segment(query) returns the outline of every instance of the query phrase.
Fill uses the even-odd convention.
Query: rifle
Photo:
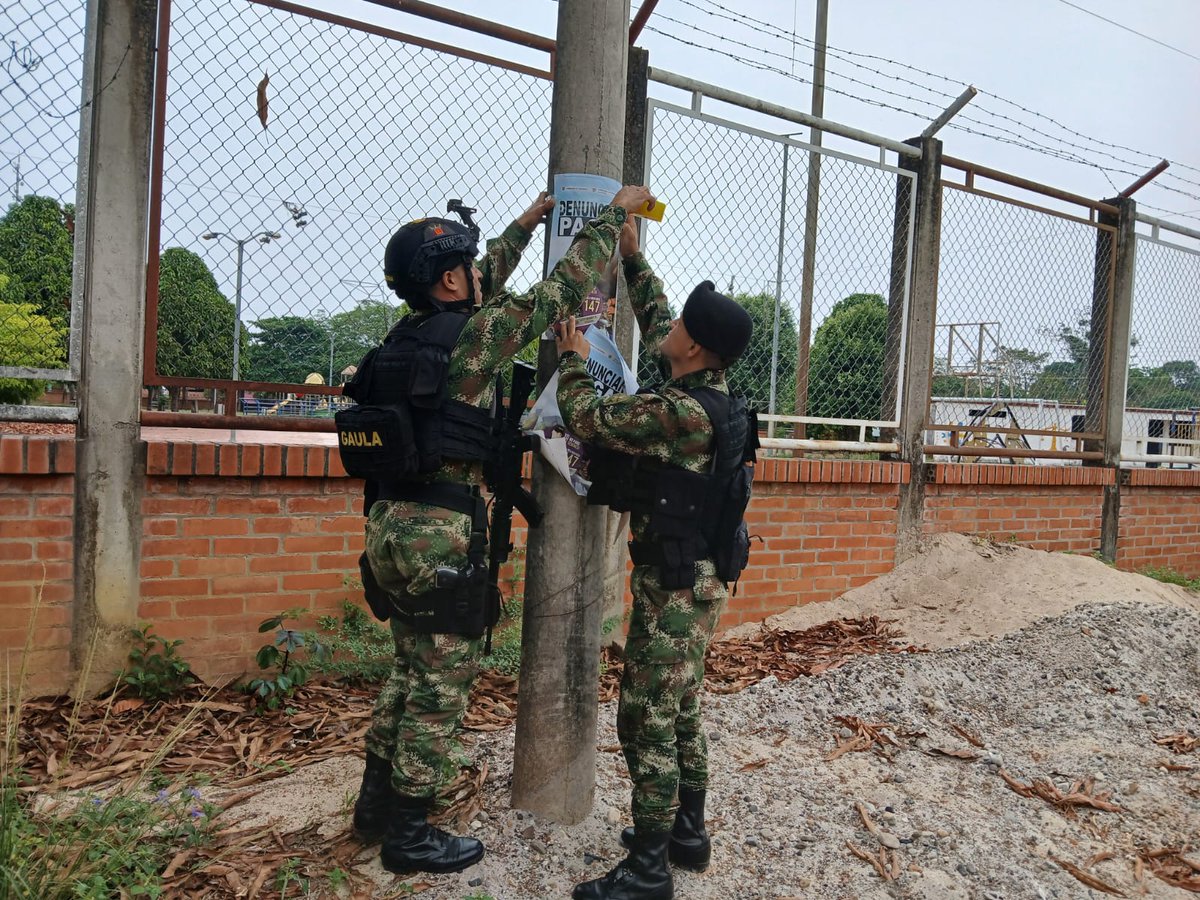
[[[520,422],[536,380],[536,368],[530,364],[514,360],[511,387],[507,407],[503,403],[504,388],[502,375],[498,373],[496,381],[496,428],[499,438],[499,447],[494,463],[486,464],[484,470],[485,480],[493,494],[492,514],[489,532],[488,606],[486,619],[488,623],[485,653],[491,653],[491,628],[499,618],[502,599],[499,587],[499,571],[513,549],[511,538],[512,515],[515,507],[522,514],[530,527],[539,527],[543,518],[543,512],[536,500],[521,482],[521,470],[524,453],[534,447],[535,440],[521,431]]]

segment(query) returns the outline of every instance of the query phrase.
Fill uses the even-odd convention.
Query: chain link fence
[[[656,193],[669,204],[662,224],[649,223],[645,250],[676,311],[696,283],[708,278],[749,310],[755,323],[750,348],[728,374],[732,388],[748,397],[760,413],[793,416],[803,405],[809,438],[862,437],[862,430],[895,421],[897,366],[885,364],[889,296],[905,297],[904,275],[893,285],[893,236],[898,178],[907,185],[912,173],[830,151],[820,153],[820,185],[811,298],[811,352],[806,403],[797,404],[797,372],[801,334],[805,231],[809,161],[814,152],[794,140],[653,100],[648,178]],[[779,423],[776,435],[787,438],[795,433],[795,422]]]
[[[1161,232],[1157,228],[1137,235],[1130,355],[1123,429],[1122,458],[1147,464],[1190,467],[1200,464],[1200,274],[1200,238]]]
[[[1112,229],[1082,219],[1036,208],[944,181],[930,427],[933,443],[967,462],[988,458],[982,451],[1017,451],[1004,460],[1031,461],[1019,454],[1028,451],[1083,452],[1083,434],[1098,434],[1102,426],[1104,373],[1107,362],[1107,296],[1093,317],[1093,295],[1098,282],[1107,293],[1113,258]]]
[[[174,0],[172,13],[163,172],[155,372],[171,385],[158,390],[153,403],[187,409],[186,382],[199,379],[315,386],[307,399],[302,392],[240,391],[238,411],[268,415],[331,414],[322,386],[337,385],[398,317],[398,301],[382,281],[382,255],[387,239],[402,223],[422,216],[444,216],[448,197],[476,207],[483,234],[496,237],[545,185],[552,85],[548,80],[436,51],[347,26],[248,2]],[[541,255],[534,246],[509,282],[522,290],[540,278]]]
[[[69,389],[50,382],[73,382],[74,361],[69,359],[72,312],[72,268],[81,93],[84,54],[85,6],[77,0],[21,1],[0,4],[0,31],[5,70],[0,79],[0,186],[7,202],[0,223],[0,404],[37,404],[70,401]]]

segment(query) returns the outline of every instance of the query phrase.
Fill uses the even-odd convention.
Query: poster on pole
[[[575,173],[561,173],[553,176],[553,194],[556,202],[551,214],[548,251],[544,276],[546,278],[568,249],[577,233],[607,205],[611,202],[621,185],[619,181],[604,176]]]
[[[579,440],[566,431],[557,401],[558,372],[555,372],[521,423],[525,431],[539,438],[540,451],[549,464],[569,483],[578,495],[585,496],[590,486],[587,470],[586,448]],[[608,331],[601,327],[592,327],[584,334],[591,346],[585,366],[595,382],[599,396],[604,397],[620,393],[636,394],[637,384],[634,373],[628,366]]]

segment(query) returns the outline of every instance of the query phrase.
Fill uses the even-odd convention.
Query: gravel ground
[[[931,542],[920,556],[839,601],[797,608],[772,620],[775,626],[801,629],[841,615],[877,615],[898,620],[910,640],[932,651],[859,657],[821,676],[782,683],[771,677],[736,694],[705,695],[712,775],[707,809],[714,863],[703,875],[676,871],[676,895],[681,898],[911,898],[979,900],[1100,897],[1103,884],[1127,897],[1194,897],[1160,879],[1138,857],[1163,848],[1181,848],[1200,872],[1200,750],[1180,754],[1154,741],[1171,735],[1200,736],[1200,595],[1081,559],[947,534]],[[585,821],[566,828],[509,807],[514,729],[472,735],[476,760],[488,766],[484,811],[467,828],[489,848],[483,862],[458,875],[395,880],[366,849],[357,872],[376,884],[375,898],[413,889],[430,898],[494,897],[498,900],[567,897],[576,881],[600,876],[621,857],[619,830],[629,823],[629,779],[617,745],[614,702],[600,706],[594,810]],[[233,812],[278,819],[282,833],[315,822],[331,838],[344,832],[362,769],[361,759],[327,760],[278,780]],[[1115,809],[1051,803],[1078,788],[1075,800]],[[1036,782],[1047,799],[1016,792]]]

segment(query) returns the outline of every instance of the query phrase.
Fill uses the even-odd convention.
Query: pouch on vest
[[[334,417],[342,463],[349,476],[371,480],[393,480],[415,475],[420,467],[412,419],[408,405],[399,404],[392,406],[353,406],[337,412]]]

